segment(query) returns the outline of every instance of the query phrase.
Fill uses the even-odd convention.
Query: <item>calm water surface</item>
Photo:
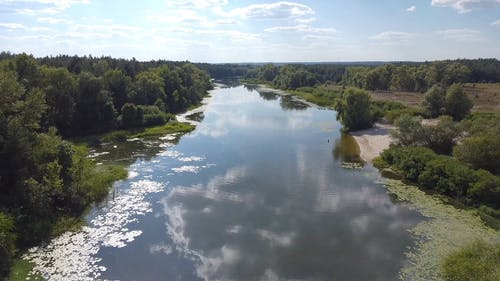
[[[371,166],[356,170],[342,168],[342,161],[357,158],[343,147],[350,148],[349,140],[341,137],[334,111],[309,107],[290,98],[257,91],[252,88],[241,86],[214,90],[204,113],[194,116],[200,123],[195,131],[180,138],[145,141],[131,141],[110,149],[112,153],[96,157],[98,161],[116,160],[131,161],[131,178],[119,183],[110,198],[87,217],[91,228],[83,237],[65,242],[67,246],[53,248],[71,248],[71,243],[93,245],[86,258],[77,258],[82,265],[92,267],[88,274],[112,280],[397,280],[398,271],[406,262],[404,253],[414,240],[406,231],[421,220],[419,215],[391,199],[384,187],[376,183],[377,173]],[[154,187],[148,191],[138,192],[145,187]]]

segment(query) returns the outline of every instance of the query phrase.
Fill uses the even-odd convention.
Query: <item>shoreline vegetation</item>
[[[500,159],[500,112],[497,84],[479,83],[469,80],[466,67],[455,65],[451,68],[460,67],[463,71],[460,79],[448,68],[444,67],[442,77],[411,94],[409,101],[392,97],[387,85],[381,96],[381,90],[356,81],[349,73],[343,77],[341,83],[333,85],[328,82],[317,85],[319,79],[313,79],[317,73],[300,66],[280,66],[266,65],[253,71],[248,82],[279,88],[289,94],[320,106],[331,108],[337,111],[337,117],[344,125],[343,131],[354,137],[358,144],[361,158],[377,167],[384,178],[382,182],[390,193],[429,219],[410,230],[417,239],[416,245],[406,253],[410,263],[401,270],[401,280],[480,280],[487,281],[500,280],[500,233],[500,172],[498,166]],[[369,67],[352,69],[359,74],[371,72]],[[391,83],[403,77],[391,71]],[[411,86],[397,89],[404,83],[394,88],[400,91],[414,91]],[[377,71],[387,69],[385,65],[373,68]],[[362,90],[350,88],[345,85],[366,89]],[[405,93],[398,93],[404,97]]]
[[[231,73],[247,82],[274,87],[315,105],[335,109],[345,133],[350,132],[360,145],[361,157],[380,169],[382,174],[399,180],[384,179],[387,190],[429,219],[412,229],[412,233],[420,239],[415,247],[407,253],[411,264],[402,269],[402,278],[411,276],[418,280],[471,280],[472,276],[480,276],[482,281],[499,279],[500,260],[491,257],[500,256],[498,232],[485,225],[500,227],[500,171],[497,166],[500,158],[500,106],[497,93],[500,76],[500,61],[495,59],[453,60],[420,63],[342,64],[300,65],[296,64],[232,65],[192,64],[188,62],[156,61],[144,62],[122,59],[69,56],[37,58],[24,54],[1,53],[0,59],[0,177],[0,280],[7,276],[12,280],[25,280],[31,265],[21,260],[12,260],[24,250],[65,231],[82,226],[82,217],[91,205],[105,197],[114,181],[128,177],[124,165],[99,165],[87,158],[89,145],[193,130],[197,121],[189,122],[185,112],[176,121],[174,115],[192,108],[198,114],[202,108],[196,108],[213,86],[210,78],[222,73]],[[437,117],[439,121],[424,125],[421,119]],[[385,122],[393,124],[397,129],[388,136],[390,128]],[[489,261],[477,266],[477,257]],[[31,280],[38,280],[40,276],[30,276]],[[8,272],[13,264],[14,272]]]
[[[24,54],[3,56],[0,60],[0,163],[0,280],[24,280],[28,277],[35,280],[40,276],[26,276],[33,264],[18,259],[25,250],[68,231],[76,230],[84,224],[83,217],[93,205],[105,198],[114,182],[128,177],[126,165],[103,163],[99,165],[88,157],[89,147],[98,146],[102,143],[125,141],[129,138],[144,138],[179,132],[183,133],[192,131],[195,125],[176,121],[175,115],[200,104],[212,86],[208,74],[187,62],[140,62],[122,59],[60,56],[40,59]]]

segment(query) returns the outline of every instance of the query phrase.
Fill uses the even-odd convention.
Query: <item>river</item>
[[[158,139],[130,140],[125,143],[105,145],[93,155],[98,162],[123,161],[129,164],[129,178],[116,183],[107,200],[94,208],[87,216],[88,226],[75,233],[68,233],[55,239],[48,245],[30,250],[26,257],[38,265],[34,268],[50,280],[355,280],[397,280],[400,269],[408,262],[405,255],[416,239],[407,231],[422,220],[421,215],[391,197],[383,185],[377,183],[380,174],[372,167],[359,165],[352,151],[352,140],[342,137],[334,111],[311,106],[272,92],[257,91],[255,87],[236,86],[214,89],[203,112],[196,115],[199,122],[195,131],[183,136],[166,136]]]

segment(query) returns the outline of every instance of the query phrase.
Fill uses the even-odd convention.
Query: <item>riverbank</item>
[[[358,144],[360,151],[360,156],[365,162],[372,163],[373,159],[380,155],[383,151],[389,147],[393,139],[390,134],[390,131],[395,128],[393,125],[380,123],[375,123],[373,127],[369,129],[352,132],[350,133],[354,138]]]

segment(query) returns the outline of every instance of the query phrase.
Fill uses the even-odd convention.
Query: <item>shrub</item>
[[[477,177],[473,170],[451,157],[445,156],[438,156],[438,157],[430,161],[426,164],[424,169],[418,178],[418,184],[428,189],[433,190],[446,195],[454,197],[457,199],[463,199],[467,194],[467,192],[471,185],[477,181]]]
[[[500,136],[496,135],[479,135],[467,138],[459,145],[454,148],[453,153],[455,157],[462,161],[470,164],[474,169],[484,169],[496,174],[500,174]]]
[[[448,89],[446,93],[445,102],[445,109],[446,113],[452,116],[453,120],[457,121],[461,120],[468,115],[473,105],[472,102],[467,95],[463,90],[462,86],[458,84],[452,84]]]
[[[500,244],[490,244],[478,241],[448,256],[444,261],[442,267],[444,280],[449,281],[495,281],[500,280]]]
[[[386,163],[392,166],[399,171],[402,175],[404,180],[413,182],[417,182],[418,178],[422,172],[425,168],[426,164],[431,160],[437,157],[435,153],[431,150],[427,148],[421,147],[392,147],[389,149],[384,151],[381,155],[381,159]],[[378,160],[379,162],[382,160]]]

